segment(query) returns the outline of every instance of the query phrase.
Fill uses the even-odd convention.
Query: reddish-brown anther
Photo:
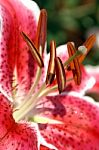
[[[87,39],[84,43],[83,45],[87,48],[87,50],[86,54],[82,55],[80,55],[78,56],[80,64],[81,63],[82,63],[88,53],[93,46],[96,40],[96,36],[94,34],[90,36],[89,35],[89,39],[88,37]]]
[[[77,57],[76,56],[70,64],[70,68],[72,71],[74,80],[77,85],[80,85],[81,81],[81,74],[80,65],[79,61]],[[69,57],[73,56],[75,54],[76,50],[72,43],[70,42],[68,42],[67,44],[68,54],[69,52]]]
[[[56,50],[56,44],[54,40],[52,40],[50,44],[50,56],[48,68],[46,80],[46,84],[51,84],[53,82],[55,75],[55,64]]]
[[[42,59],[39,53],[33,43],[27,35],[23,32],[21,33],[24,39],[30,48],[30,50],[34,59],[35,59],[37,63],[40,67],[44,67],[44,64]]]
[[[47,13],[45,9],[42,9],[40,12],[40,14],[37,28],[36,41],[35,45],[36,43],[36,47],[39,51],[40,47],[42,48],[42,53],[44,51],[46,39],[47,33]]]
[[[60,58],[58,57],[56,57],[55,60],[55,66],[56,74],[56,78],[57,80],[59,93],[60,93],[65,89],[66,85],[66,76],[64,67],[62,62]]]

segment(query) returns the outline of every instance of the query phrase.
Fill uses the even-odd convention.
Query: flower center
[[[63,64],[60,58],[58,56],[57,58],[56,50],[56,46],[55,41],[51,41],[50,48],[50,56],[47,73],[45,82],[41,85],[40,89],[33,95],[34,91],[38,84],[42,73],[42,67],[44,67],[43,57],[43,53],[45,48],[46,38],[46,32],[47,34],[46,28],[47,24],[46,26],[47,18],[46,12],[43,8],[43,10],[41,10],[40,16],[38,24],[36,39],[36,43],[34,44],[28,36],[23,32],[22,33],[23,38],[30,48],[32,55],[36,61],[38,65],[36,76],[35,80],[28,93],[25,97],[23,101],[20,105],[16,107],[13,113],[13,115],[16,121],[18,121],[22,119],[32,111],[32,116],[35,117],[35,114],[39,114],[40,113],[35,111],[37,106],[37,105],[42,98],[54,92],[59,91],[59,93],[61,93],[65,90],[66,86],[67,83],[74,79],[75,83],[75,84],[80,85],[81,81],[81,76],[80,63],[82,62],[90,48],[92,47],[95,40],[95,36],[94,35],[89,37],[89,38],[82,47],[79,47],[78,50],[76,50],[74,45],[70,42],[67,43],[67,47],[69,55],[69,59]],[[73,77],[71,78],[66,79],[66,71],[68,71],[71,70],[73,74]]]
[[[46,80],[41,86],[39,90],[33,95],[35,89],[39,82],[42,70],[42,68],[41,66],[37,68],[36,77],[35,81],[31,87],[28,93],[21,104],[17,107],[14,109],[17,111],[14,111],[13,115],[16,121],[18,121],[25,117],[28,113],[32,111],[32,116],[35,116],[35,113],[39,114],[39,112],[35,112],[35,110],[36,106],[41,99],[49,94],[54,92],[59,91],[59,93],[63,92],[66,86],[66,82],[68,84],[69,81],[73,80],[73,78],[70,78],[66,79],[65,68],[69,68],[68,67],[73,60],[78,56],[82,54],[82,52],[80,51],[78,51],[75,53],[63,64],[61,60],[54,54],[56,53],[51,52],[52,51],[56,49],[55,45],[53,46],[53,43],[56,43],[52,41],[51,43],[50,57],[48,68],[46,79]],[[39,57],[41,57],[40,54]],[[52,49],[53,47],[53,50]],[[40,61],[40,58],[39,59]],[[37,60],[38,62],[38,59]]]

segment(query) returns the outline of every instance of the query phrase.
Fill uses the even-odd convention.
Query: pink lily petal
[[[59,45],[61,46],[57,47],[56,52],[57,52],[57,56],[60,57],[63,63],[68,59],[68,55],[67,46],[66,44],[64,45]]]
[[[86,68],[83,68],[85,67],[81,65],[82,78],[81,83],[80,85],[75,85],[74,81],[70,81],[69,84],[68,82],[65,90],[65,92],[70,92],[70,93],[74,92],[78,92],[76,93],[80,92],[80,94],[84,95],[86,91],[92,88],[95,83],[95,79],[90,75],[92,74],[88,74],[86,70]],[[67,78],[72,77],[72,72],[70,71],[68,72],[67,72],[66,76],[67,74]]]
[[[13,119],[12,114],[11,106],[9,102],[10,101],[6,101],[8,100],[1,94],[0,95],[0,139],[2,139],[4,135],[8,132],[12,125],[15,123]]]
[[[38,125],[34,123],[30,123],[23,121],[21,121],[18,123],[17,124],[13,118],[12,113],[12,108],[10,103],[4,96],[0,94],[0,126],[0,150],[32,150],[39,150],[40,146],[40,143],[43,147],[44,146],[48,147],[52,149],[55,147],[52,145],[47,143],[43,138],[40,133],[38,129]]]
[[[12,45],[15,45],[14,41],[13,38],[14,40],[13,34],[15,33],[12,33],[11,28],[13,28],[13,26],[12,17],[11,17],[9,12],[4,6],[0,5],[0,22],[1,26],[0,33],[0,92],[2,92],[9,100],[13,100],[11,99],[12,95],[11,90],[12,92],[12,85],[11,87],[12,81],[12,76],[14,64],[13,57],[15,60],[14,54],[12,49]],[[1,4],[1,0],[0,2]],[[12,64],[11,62],[12,60]]]
[[[59,120],[57,121],[62,121],[62,125],[61,122],[59,125],[58,123],[54,124],[40,124],[40,130],[42,135],[46,140],[47,142],[52,144],[59,150],[75,150],[73,149],[80,150],[84,150],[86,146],[86,150],[90,150],[93,149],[98,150],[99,148],[99,106],[98,102],[97,104],[90,98],[86,97],[82,97],[78,95],[75,96],[71,95],[60,95],[62,96],[48,97],[47,97],[43,104],[42,103],[43,108],[40,108],[43,110],[42,115],[49,118]],[[45,114],[44,112],[45,110]]]
[[[23,31],[35,42],[35,38],[37,26],[37,23],[39,15],[39,9],[35,2],[34,2],[30,0],[11,0],[7,1],[3,0],[0,0],[1,7],[3,4],[4,9],[7,11],[9,11],[9,16],[5,15],[8,21],[10,28],[11,32],[12,30],[12,35],[16,38],[12,39],[14,44],[10,43],[9,46],[11,48],[9,53],[10,57],[10,58],[13,57],[14,59],[10,59],[12,64],[14,62],[14,64],[14,66],[16,62],[16,72],[14,73],[18,74],[16,76],[18,84],[18,90],[17,94],[21,96],[22,94],[26,94],[26,92],[30,87],[34,79],[36,67],[37,66],[35,61],[30,53],[29,48],[26,43],[23,39],[20,33]],[[2,36],[3,38],[9,35],[11,36],[9,30],[7,30],[7,33],[3,36]],[[10,52],[16,53],[16,59],[11,54],[12,53]],[[4,41],[2,42],[6,45],[9,42],[7,38],[6,44]],[[9,47],[5,47],[5,51],[7,51],[6,49]],[[5,16],[2,16],[2,20],[3,18]],[[21,94],[21,95],[19,94],[20,92]],[[3,27],[5,24],[4,22],[4,24]],[[6,57],[5,59],[7,59]]]
[[[37,22],[39,15],[39,9],[35,2],[28,0],[30,1],[24,0],[13,0],[15,1],[10,0],[10,2],[13,6],[15,10],[17,19],[19,26],[19,32],[24,31],[34,42],[36,33],[37,26]],[[25,90],[25,91],[30,88],[31,82],[33,82],[31,78],[35,76],[36,63],[33,58],[29,51],[29,49],[27,45],[22,38],[23,37],[20,37],[19,42],[19,49],[17,53],[18,54],[17,59],[17,68],[18,74],[17,74],[19,86],[19,91],[21,91],[21,92]]]
[[[51,149],[42,145],[40,146],[40,150],[49,150]]]
[[[5,150],[3,149],[10,150],[16,150],[14,149],[21,150],[38,150],[38,146],[37,133],[35,126],[30,126],[29,124],[25,123],[21,123],[19,124],[15,124],[13,127],[8,133],[2,140],[0,143],[0,150]]]
[[[35,75],[35,71],[37,66],[35,61],[30,53],[29,48],[21,36],[20,34],[19,37],[19,45],[17,53],[17,71],[18,85],[19,83],[18,93],[16,94],[20,95],[20,93],[26,94],[26,91],[28,91],[34,79],[33,78]],[[29,1],[25,0],[9,0],[15,11],[17,19],[19,32],[24,31],[30,38],[30,39],[34,41],[35,39],[36,32],[37,26],[37,22],[39,15],[39,9],[35,2],[34,2],[30,0]]]
[[[86,66],[86,69],[88,73],[89,74],[93,76],[95,80],[95,84],[90,90],[89,88],[89,92],[95,93],[99,93],[99,66],[94,67],[96,66]]]
[[[15,123],[15,122],[12,115],[12,109],[10,104],[4,96],[0,94],[0,150],[16,150],[14,149],[21,150],[38,150],[40,144],[38,138],[38,131],[37,124],[30,124],[26,122]]]
[[[0,96],[0,150],[5,150],[3,149],[10,150],[16,150],[14,149],[22,150],[26,149],[33,150],[38,150],[40,143],[51,148],[52,150],[53,146],[52,145],[45,143],[47,142],[42,142],[42,138],[38,130],[37,124],[30,123],[26,122],[15,123],[15,122],[12,115],[12,111],[11,104],[7,100],[1,93]]]
[[[40,146],[40,150],[48,150],[48,148],[43,146]]]

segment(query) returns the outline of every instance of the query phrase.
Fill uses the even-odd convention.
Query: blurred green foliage
[[[99,35],[99,4],[98,0],[52,0],[33,0],[38,4],[41,9],[44,8],[47,10],[48,14],[48,31],[47,36],[48,48],[49,50],[49,45],[51,40],[53,39],[56,40],[57,46],[65,43],[68,41],[74,41],[76,45],[77,46],[81,45],[84,41],[89,35],[90,34],[95,33],[97,37],[97,41],[95,46],[88,56],[84,63],[87,64],[91,63],[89,64],[95,65],[99,64],[99,41],[98,43]]]

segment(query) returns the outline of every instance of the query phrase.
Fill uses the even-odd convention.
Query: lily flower
[[[90,48],[92,47],[95,40],[95,36],[93,35],[87,39],[87,40],[76,52],[74,45],[70,42],[66,45],[60,47],[56,49],[55,41],[51,40],[49,63],[48,60],[49,54],[48,56],[44,51],[46,47],[46,42],[47,14],[45,9],[40,12],[38,7],[34,1],[28,0],[0,0],[0,103],[0,150],[43,150],[47,149],[64,150],[75,149],[80,150],[80,149],[84,150],[86,146],[86,150],[94,149],[98,150],[99,144],[99,104],[94,102],[91,98],[83,96],[82,95],[81,91],[90,88],[86,85],[92,82],[91,87],[94,81],[86,72],[85,70],[80,69],[80,63],[82,62]],[[68,85],[73,87],[68,89]],[[68,49],[69,56],[66,54]],[[76,88],[79,87],[79,90]]]

